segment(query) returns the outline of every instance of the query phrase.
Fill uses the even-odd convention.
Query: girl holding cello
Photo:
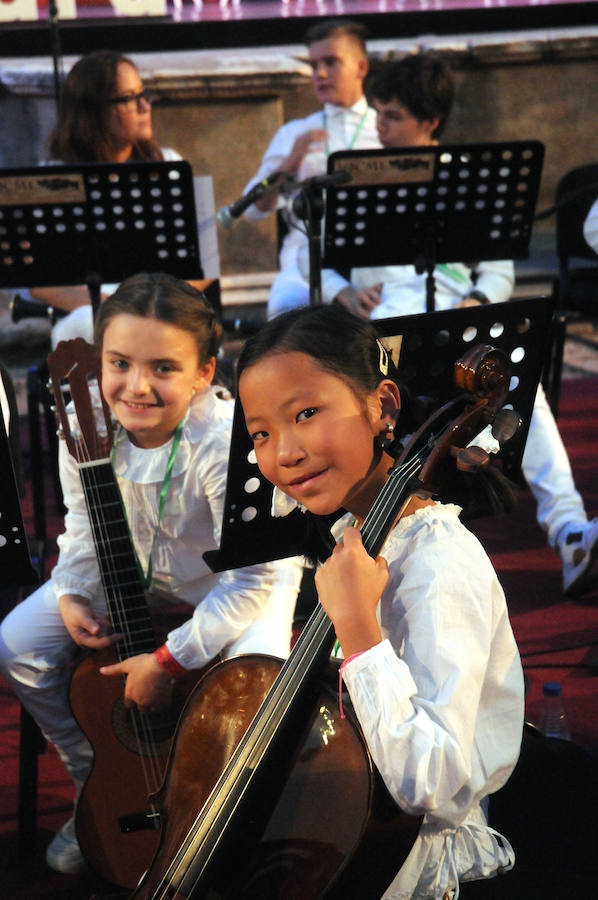
[[[515,855],[508,841],[487,825],[488,797],[506,782],[518,759],[523,727],[523,676],[503,593],[490,562],[476,538],[459,522],[459,507],[413,494],[389,535],[380,556],[374,560],[365,552],[359,529],[388,476],[392,460],[388,450],[399,428],[402,401],[390,355],[377,337],[375,327],[332,305],[291,311],[269,322],[245,347],[239,361],[239,394],[261,472],[275,485],[275,504],[282,515],[298,504],[317,518],[343,508],[348,514],[332,529],[339,542],[315,575],[320,603],[333,623],[344,659],[341,672],[373,759],[393,799],[404,812],[424,817],[413,847],[383,896],[395,900],[496,896],[502,880],[493,877],[512,868]]]

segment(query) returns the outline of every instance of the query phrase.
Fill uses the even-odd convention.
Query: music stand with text
[[[331,154],[328,160],[328,172],[347,171],[351,177],[350,184],[327,189],[322,267],[340,270],[375,266],[414,265],[419,273],[426,272],[426,311],[434,310],[434,266],[439,263],[527,258],[542,169],[544,146],[539,141],[525,141],[417,147],[392,149],[341,151]]]
[[[41,287],[86,284],[89,290],[94,314],[100,301],[101,283],[117,283],[138,271],[165,272],[184,279],[203,278],[199,253],[192,170],[187,161],[142,162],[50,165],[41,167],[6,169],[0,171],[0,288]]]
[[[510,478],[518,478],[534,400],[541,373],[552,320],[552,302],[545,298],[534,298],[379,320],[375,324],[389,349],[398,368],[399,376],[414,397],[424,397],[430,413],[461,393],[453,378],[454,365],[473,345],[489,345],[503,350],[511,361],[512,375],[506,406],[512,406],[523,420],[522,428],[500,451],[502,470]],[[239,401],[237,399],[233,425],[220,549],[204,553],[204,559],[214,572],[302,554],[305,529],[303,515],[297,508],[285,517],[273,518],[271,514],[273,487],[260,473]]]

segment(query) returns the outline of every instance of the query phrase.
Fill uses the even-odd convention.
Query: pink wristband
[[[360,651],[343,660],[339,668],[339,710],[342,719],[346,718],[343,710],[342,699],[342,673],[344,668],[347,664],[361,655],[364,651]]]
[[[159,664],[162,668],[173,680],[177,680],[184,676],[187,672],[185,668],[179,664],[169,651],[165,643],[156,650],[153,654]]]
[[[353,654],[349,657],[343,660],[340,667],[340,671],[342,672],[345,666],[353,660],[361,655],[366,651],[360,651],[358,652]]]

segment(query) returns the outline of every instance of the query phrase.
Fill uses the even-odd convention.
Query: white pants
[[[46,738],[55,745],[62,760],[78,787],[83,783],[91,767],[93,755],[91,746],[81,731],[71,712],[68,695],[73,662],[77,649],[63,623],[52,582],[46,582],[8,614],[0,625],[0,671],[19,700],[37,722]],[[278,585],[261,611],[240,636],[223,649],[222,656],[229,657],[245,653],[262,653],[284,658],[289,654],[293,615],[302,568],[299,559],[276,564],[279,571]]]
[[[269,296],[267,315],[268,319],[272,319],[282,313],[297,307],[310,305],[309,284],[298,269],[297,264],[293,263],[284,267],[277,275],[272,284]]]
[[[582,499],[575,486],[569,459],[553,415],[540,384],[535,401],[522,463],[522,471],[537,501],[537,521],[547,533],[549,545],[556,549],[568,531],[576,530],[587,522],[587,517]]]
[[[14,608],[0,625],[0,670],[19,700],[37,722],[46,738],[55,745],[62,760],[78,786],[84,782],[92,762],[92,749],[72,715],[68,699],[68,693],[73,661],[77,649],[63,623],[52,582],[47,582]]]

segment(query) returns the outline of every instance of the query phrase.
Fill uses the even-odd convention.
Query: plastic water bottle
[[[543,687],[543,701],[540,713],[539,722],[539,729],[546,737],[559,738],[566,740],[570,740],[571,736],[563,704],[562,695],[562,687],[560,683],[556,682],[546,682]]]

